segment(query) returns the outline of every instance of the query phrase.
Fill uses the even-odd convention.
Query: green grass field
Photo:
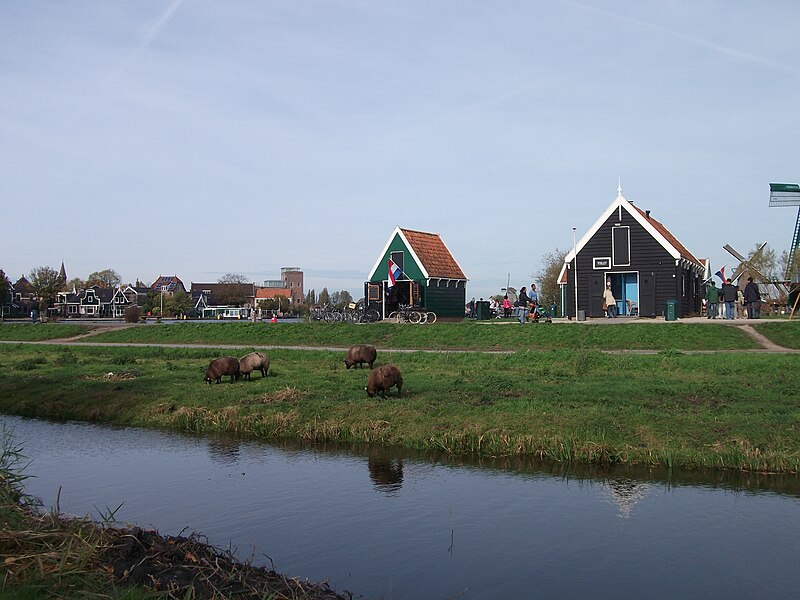
[[[800,383],[796,356],[740,353],[686,354],[670,349],[651,355],[606,354],[590,349],[523,350],[510,354],[380,351],[378,363],[392,362],[402,370],[405,382],[402,397],[368,398],[364,391],[368,370],[344,369],[343,352],[283,349],[271,350],[272,368],[268,378],[205,386],[202,373],[212,357],[232,352],[198,348],[88,347],[5,345],[0,356],[0,410],[11,414],[173,428],[195,431],[225,431],[247,436],[370,442],[492,456],[529,455],[560,460],[742,469],[755,471],[796,472],[800,464],[800,408],[792,392]],[[639,328],[609,326],[609,330]],[[600,328],[563,327],[578,330]]]
[[[711,350],[756,348],[756,344],[740,328],[711,324],[661,323],[634,323],[627,325],[581,325],[572,323],[534,324],[490,321],[486,322],[440,323],[432,325],[414,325],[387,323],[365,324],[287,323],[271,324],[236,322],[220,323],[184,323],[130,327],[93,336],[92,341],[120,343],[128,342],[145,343],[230,344],[293,346],[301,345],[346,347],[358,343],[370,343],[380,348],[515,350],[568,349]]]
[[[35,324],[27,323],[11,323],[5,322],[0,327],[0,340],[15,341],[39,341],[74,337],[87,332],[89,328],[82,325],[53,323],[39,323]]]

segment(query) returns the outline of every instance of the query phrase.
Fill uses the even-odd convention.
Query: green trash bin
[[[665,302],[664,315],[666,321],[673,321],[677,320],[678,316],[678,302],[675,300],[668,300]]]
[[[487,320],[491,318],[490,303],[487,301],[478,301],[476,304],[476,316],[478,320]]]

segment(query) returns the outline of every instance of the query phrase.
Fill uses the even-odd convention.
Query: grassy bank
[[[184,323],[138,326],[105,333],[93,337],[93,341],[104,342],[238,344],[293,346],[299,345],[344,347],[366,342],[382,348],[478,349],[493,350],[546,349],[575,349],[710,350],[755,348],[756,344],[738,328],[712,324],[658,323],[634,323],[627,325],[582,325],[571,323],[521,325],[515,322],[482,322],[444,323],[429,326],[387,323],[365,324],[288,323],[270,324],[237,322],[221,323]]]
[[[0,449],[0,589],[0,600],[21,600],[47,598],[83,598],[87,600],[202,599],[231,598],[289,600],[344,600],[326,585],[310,583],[288,578],[271,570],[255,567],[238,561],[230,553],[208,546],[200,536],[163,536],[153,531],[94,523],[86,518],[67,518],[53,511],[44,511],[38,502],[24,493],[21,449],[15,446],[8,432],[0,432],[3,437]]]
[[[609,355],[591,350],[522,351],[507,355],[380,352],[378,363],[394,362],[404,374],[405,384],[402,397],[368,398],[363,390],[368,370],[345,370],[340,351],[271,350],[272,370],[270,377],[253,376],[253,381],[209,386],[202,384],[204,367],[221,352],[207,349],[6,346],[0,358],[0,411],[13,414],[175,428],[196,431],[225,431],[248,436],[371,442],[486,456],[529,455],[560,460],[794,472],[800,467],[800,408],[788,390],[798,389],[797,356],[737,354],[685,355],[672,350],[653,355]]]
[[[37,323],[37,324],[13,322],[4,322],[0,327],[0,340],[17,341],[40,341],[74,337],[85,333],[90,329],[82,325],[72,324],[48,323]]]
[[[757,331],[775,343],[785,348],[800,349],[800,320],[784,323],[772,322],[759,322],[753,325]]]

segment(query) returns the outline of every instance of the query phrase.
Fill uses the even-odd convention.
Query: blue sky
[[[789,247],[797,210],[768,207],[769,182],[800,182],[798,147],[800,80],[800,4],[794,1],[600,2],[354,1],[292,2],[184,0],[110,2],[4,0],[0,5],[0,186],[4,227],[0,239],[0,265],[13,280],[41,265],[65,265],[70,277],[113,267],[127,282],[175,273],[185,281],[214,281],[226,272],[244,273],[257,282],[278,277],[282,266],[298,266],[306,272],[306,288],[348,289],[359,298],[368,272],[395,226],[439,233],[469,277],[468,296],[487,296],[505,286],[508,274],[516,287],[530,283],[544,253],[572,247],[572,226],[583,234],[615,197],[619,178],[625,196],[660,220],[697,256],[711,258],[713,269],[736,263],[721,247],[728,242],[743,253],[764,240],[778,252]]]

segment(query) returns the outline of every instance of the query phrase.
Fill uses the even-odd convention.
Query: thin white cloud
[[[558,0],[562,3],[607,16],[639,26],[658,31],[667,35],[714,51],[724,56],[745,62],[757,64],[777,70],[795,74],[799,73],[797,68],[766,57],[742,51],[687,34],[653,23],[601,8],[572,0]]]

